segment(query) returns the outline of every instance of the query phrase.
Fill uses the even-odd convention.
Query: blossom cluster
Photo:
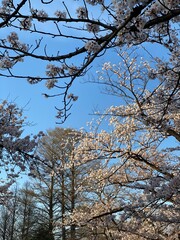
[[[26,80],[31,84],[36,84],[40,82],[41,80],[41,78],[39,77],[30,77]]]
[[[66,18],[66,12],[63,12],[58,10],[55,12],[55,16],[57,16],[59,18]]]
[[[32,24],[32,18],[28,17],[29,18],[26,18],[20,21],[20,28],[21,26],[23,30],[29,30],[31,28]]]
[[[99,4],[101,4],[105,1],[103,0],[86,0],[86,2],[94,6],[94,5]]]
[[[43,10],[44,9],[40,10],[34,9],[32,7],[31,12],[33,17],[37,17],[38,19],[38,21],[43,22],[45,22],[48,17],[48,13]]]
[[[87,9],[84,7],[79,7],[76,9],[77,17],[80,19],[86,19],[88,15],[87,14]]]
[[[46,86],[49,90],[50,89],[53,88],[58,81],[56,80],[58,79],[49,79],[48,81],[47,79]]]
[[[87,28],[88,33],[89,32],[97,33],[101,30],[100,29],[99,25],[90,23],[89,22],[86,26]]]
[[[62,68],[56,66],[51,64],[48,64],[46,68],[47,69],[46,74],[48,77],[55,77],[59,75],[59,74],[63,72]]]
[[[10,14],[12,10],[13,4],[13,2],[8,0],[3,0],[1,1],[2,3],[2,7],[0,9],[0,13],[5,14],[3,13],[7,14]]]
[[[78,96],[75,96],[75,95],[71,93],[71,95],[70,93],[67,97],[68,99],[72,99],[73,101],[77,101],[78,100]]]
[[[6,69],[13,68],[11,67],[15,64],[14,63],[10,58],[6,57],[2,57],[1,59],[0,57],[0,68],[2,69]]]
[[[87,42],[86,41],[85,48],[89,53],[92,52],[94,53],[98,51],[101,47],[97,42],[98,41],[91,40]]]
[[[7,41],[10,43],[11,47],[16,48],[24,52],[26,52],[28,49],[27,45],[23,43],[22,44],[19,40],[19,38],[16,32],[12,32],[8,35],[7,40]]]

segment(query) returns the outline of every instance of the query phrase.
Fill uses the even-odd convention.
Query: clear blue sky
[[[30,85],[27,81],[20,79],[13,79],[0,77],[0,100],[6,99],[9,101],[15,101],[19,107],[24,107],[24,114],[27,118],[28,121],[34,123],[33,127],[29,127],[25,130],[30,133],[36,133],[41,130],[45,131],[46,129],[53,128],[57,126],[55,122],[58,120],[55,117],[56,113],[55,106],[60,107],[62,106],[61,99],[59,98],[50,98],[46,99],[41,94],[45,92],[48,93],[48,89],[44,87],[44,82],[36,85]],[[83,84],[84,80],[88,80],[91,76],[96,77],[96,72],[97,68],[103,64],[103,62],[109,61],[117,63],[118,59],[116,56],[116,53],[111,52],[98,59],[93,63],[93,67],[87,75],[83,78],[76,79],[76,80],[72,88],[72,92],[79,97],[78,101],[74,103],[74,105],[71,111],[71,115],[63,125],[58,125],[61,127],[69,127],[78,129],[82,127],[86,127],[86,122],[92,120],[91,112],[92,114],[94,109],[103,111],[106,108],[112,105],[116,105],[120,104],[120,99],[115,97],[101,94],[100,86],[98,85],[88,83],[84,83]],[[28,72],[36,73],[38,71],[44,73],[45,67],[41,61],[37,66],[37,63],[32,61],[30,62],[28,61],[24,63],[19,63],[17,67],[17,72],[21,74]],[[60,48],[62,50],[70,47],[67,41],[59,42],[61,40],[57,39],[53,41],[53,49],[55,50]],[[73,1],[73,5],[69,5],[71,11],[74,12],[79,2]],[[2,35],[6,34],[6,30],[1,28],[1,33]],[[53,13],[57,9],[49,9]],[[30,41],[32,40],[28,38],[23,40],[26,40]],[[152,47],[151,52],[154,51]],[[44,27],[45,25],[41,25]]]
[[[24,115],[27,116],[27,120],[36,124],[32,127],[26,129],[31,132],[36,132],[41,130],[45,130],[56,126],[55,122],[58,120],[55,116],[56,114],[55,106],[62,107],[61,99],[57,97],[53,98],[44,98],[41,94],[45,92],[48,93],[51,93],[51,91],[44,87],[44,82],[34,85],[30,85],[26,80],[18,79],[4,78],[0,77],[0,99],[6,99],[9,101],[15,101],[19,107],[24,107]],[[83,82],[91,78],[91,74],[96,77],[96,72],[98,65],[100,65],[105,61],[107,61],[106,57],[102,57],[101,62],[96,62],[91,70],[86,76],[82,78],[76,79],[72,88],[72,92],[80,98],[75,102],[73,106],[71,111],[71,115],[63,125],[58,125],[61,127],[70,127],[79,129],[81,127],[86,127],[86,122],[91,120],[93,116],[89,115],[95,110],[103,110],[113,104],[118,104],[120,100],[115,97],[101,94],[102,87],[96,84],[88,83]],[[19,70],[21,73],[26,70],[24,67],[30,68],[34,71],[41,66],[38,66],[32,62],[31,65],[26,65],[22,63],[19,68]],[[113,57],[112,60],[113,63]]]
[[[45,131],[46,129],[55,128],[57,119],[55,117],[56,113],[55,106],[61,107],[62,103],[60,98],[49,98],[47,99],[42,96],[42,93],[47,93],[51,94],[51,91],[44,87],[44,82],[36,85],[30,85],[27,81],[20,79],[13,79],[0,77],[0,100],[7,99],[10,101],[15,101],[19,107],[23,107],[25,116],[27,116],[27,120],[34,123],[34,126],[26,129],[29,132],[35,133],[41,130]],[[106,55],[96,61],[88,74],[83,78],[76,79],[71,91],[80,98],[75,102],[71,111],[71,115],[63,125],[58,125],[61,127],[69,127],[78,129],[86,126],[86,122],[92,119],[91,113],[96,109],[103,110],[113,104],[119,104],[120,100],[114,97],[100,94],[100,87],[97,85],[88,83],[84,84],[84,80],[88,80],[91,73],[95,78],[97,67],[103,64],[103,62],[111,60],[113,63],[115,54],[112,54]],[[17,74],[23,75],[23,73],[26,75],[40,75],[39,72],[44,75],[45,67],[44,62],[36,62],[27,60],[23,63],[20,63],[14,68]],[[69,44],[67,39],[62,39],[56,38],[51,40],[47,43],[56,54],[57,50],[61,52],[66,52],[66,49],[74,48],[71,43]],[[49,15],[53,15],[56,10],[63,10],[64,8],[60,2],[58,6],[56,0],[53,6],[52,3],[50,8],[48,4],[41,6],[39,2],[31,7],[41,9],[46,7]],[[72,15],[76,13],[76,8],[82,5],[81,1],[68,0],[67,4],[68,8]],[[34,41],[30,34],[27,35],[25,31],[20,32],[20,41],[27,42],[31,45]],[[7,36],[8,32],[11,32],[15,30],[4,28],[0,30],[3,37]],[[98,9],[90,6],[92,9],[91,15],[95,17],[99,16]],[[49,28],[48,23],[41,23],[41,29]],[[72,29],[68,30],[72,32]],[[81,35],[81,32],[77,33]]]

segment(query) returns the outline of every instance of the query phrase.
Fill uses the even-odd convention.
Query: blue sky
[[[21,79],[7,78],[0,78],[0,98],[1,100],[5,99],[16,102],[18,106],[24,109],[24,115],[27,116],[27,121],[33,124],[24,130],[28,133],[36,133],[39,131],[45,131],[50,128],[52,129],[57,126],[66,128],[69,127],[79,129],[82,127],[86,127],[86,123],[90,121],[93,117],[92,114],[94,110],[99,110],[102,112],[108,107],[112,105],[119,105],[121,100],[119,98],[109,95],[102,94],[102,86],[97,84],[89,83],[84,83],[89,79],[97,77],[96,70],[101,67],[104,62],[110,61],[117,64],[119,60],[114,50],[111,51],[95,61],[92,65],[92,67],[88,73],[83,77],[76,79],[70,91],[79,97],[78,100],[74,104],[71,110],[71,114],[64,124],[58,126],[56,123],[57,120],[55,106],[60,107],[62,106],[62,99],[58,97],[52,98],[45,98],[41,93],[47,93],[52,94],[51,90],[49,90],[44,86],[44,82],[34,85],[29,84],[26,80]],[[39,71],[44,73],[44,68],[43,63],[38,65],[32,61],[26,63],[20,63],[17,67],[17,71],[22,75],[28,71],[33,72]],[[150,46],[151,53],[162,54],[161,49],[157,52],[157,48]],[[56,93],[59,90],[55,90]]]
[[[8,99],[6,100],[15,102],[24,109],[24,114],[29,122],[33,123],[33,126],[25,128],[25,131],[29,133],[36,133],[41,130],[45,131],[46,129],[55,128],[57,119],[55,117],[56,113],[55,106],[60,107],[62,106],[62,99],[58,98],[49,98],[47,99],[42,96],[42,93],[47,93],[51,94],[52,92],[45,87],[43,82],[36,85],[30,85],[26,80],[0,77],[0,100]],[[79,97],[78,101],[76,102],[71,110],[71,115],[63,125],[57,125],[61,127],[69,127],[78,129],[82,127],[86,127],[86,122],[91,121],[93,111],[98,109],[102,111],[111,105],[115,104],[119,104],[119,100],[116,97],[100,94],[100,86],[84,82],[93,76],[96,77],[96,73],[97,67],[102,65],[105,61],[109,61],[110,58],[113,63],[116,53],[108,55],[105,55],[94,62],[92,68],[86,76],[82,78],[76,79],[71,90],[73,93]],[[18,63],[18,65],[13,68],[13,71],[19,75],[40,75],[44,75],[46,65],[41,61],[37,62],[27,58],[24,63]],[[46,37],[44,43],[50,45],[50,50],[55,53],[58,49],[62,53],[66,52],[66,49],[74,48],[71,42],[69,43],[67,39],[54,38],[52,42],[51,39],[46,42]],[[82,5],[81,1],[73,1],[67,1],[69,11],[73,14],[78,6]],[[28,33],[28,39],[26,32],[22,31],[20,33],[20,41],[25,42],[34,43],[34,39]],[[57,9],[57,1],[55,1],[54,10],[52,5],[51,7],[44,5],[47,9],[50,15],[54,13],[56,10],[63,10],[62,5],[58,5],[59,9]],[[1,36],[7,36],[9,32],[15,31],[12,29],[1,29]],[[43,31],[45,28],[52,27],[46,23],[39,26]],[[91,7],[93,11],[92,11],[91,15],[99,15],[96,8]],[[41,9],[42,6],[36,4],[33,8]],[[82,34],[79,30],[77,34]]]
[[[36,133],[41,130],[45,131],[50,128],[55,128],[57,119],[55,117],[56,113],[55,106],[60,107],[62,106],[62,99],[58,98],[49,98],[47,99],[42,96],[42,93],[52,93],[45,87],[43,82],[36,85],[30,85],[26,80],[6,78],[0,77],[0,100],[6,99],[9,101],[15,101],[18,105],[20,107],[24,108],[24,114],[29,122],[33,123],[33,126],[25,128],[27,133]],[[75,102],[71,111],[71,115],[63,125],[58,125],[61,127],[69,127],[78,129],[82,127],[86,127],[86,122],[91,121],[93,110],[99,110],[103,112],[108,106],[120,104],[120,99],[111,95],[111,96],[101,94],[101,90],[99,85],[88,83],[82,83],[92,77],[97,77],[96,72],[97,68],[107,61],[111,61],[113,63],[117,63],[118,59],[116,54],[112,49],[109,53],[96,60],[93,64],[91,69],[85,77],[76,79],[71,90],[76,95],[80,98]],[[21,75],[29,73],[36,75],[36,72],[44,74],[45,66],[43,62],[37,62],[30,60],[28,60],[23,63],[19,63],[15,68],[16,72]],[[72,47],[66,39],[62,41],[57,38],[50,42],[49,42],[55,53],[58,48],[63,52],[67,48]],[[75,12],[76,7],[81,3],[73,0],[73,5],[69,4],[68,6],[71,12]],[[28,39],[26,39],[26,35],[22,35],[21,40],[32,42],[28,34]],[[6,34],[6,29],[1,29],[1,34]],[[152,53],[158,50],[152,47],[150,52]],[[50,9],[52,14],[58,9]],[[42,24],[41,28],[47,27],[46,24]],[[95,16],[96,11],[92,12]]]
[[[34,85],[30,85],[27,81],[22,79],[4,78],[0,77],[0,99],[6,99],[9,101],[15,101],[18,105],[24,109],[24,114],[27,118],[28,121],[34,123],[33,127],[28,127],[25,131],[32,132],[37,132],[41,130],[45,131],[46,129],[53,128],[58,125],[56,124],[57,118],[55,118],[56,113],[55,106],[62,107],[61,99],[57,97],[53,98],[44,98],[42,95],[43,92],[50,93],[52,91],[44,87],[44,82]],[[109,106],[115,104],[119,104],[119,99],[115,97],[102,94],[101,93],[102,90],[99,85],[90,83],[85,83],[91,76],[96,77],[96,73],[97,67],[101,65],[105,61],[107,61],[106,57],[102,57],[101,61],[96,62],[90,72],[84,77],[76,79],[71,90],[75,95],[78,95],[79,99],[74,104],[71,110],[71,115],[63,125],[59,125],[61,127],[70,127],[78,129],[86,126],[86,122],[91,120],[93,118],[92,114],[94,110],[103,110]],[[26,71],[25,66],[32,69],[32,71],[35,71],[38,66],[32,62],[28,65],[21,64],[19,67],[20,72]],[[112,60],[113,63],[113,57]]]

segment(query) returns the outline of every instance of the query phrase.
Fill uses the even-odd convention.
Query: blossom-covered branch
[[[178,1],[172,1],[160,0],[130,1],[126,0],[120,1],[76,1],[77,9],[72,9],[71,5],[74,1],[58,4],[57,10],[53,14],[48,10],[57,6],[55,0],[47,2],[39,1],[34,7],[33,2],[24,0],[19,5],[13,1],[3,0],[0,9],[2,19],[0,26],[3,29],[7,29],[7,36],[0,40],[1,57],[0,67],[7,70],[2,72],[0,76],[5,76],[28,79],[31,84],[34,84],[44,80],[48,89],[57,88],[58,92],[51,96],[58,96],[62,97],[63,106],[58,109],[58,116],[63,122],[68,116],[74,98],[68,98],[70,93],[70,89],[75,79],[83,75],[87,72],[94,60],[109,49],[126,45],[138,45],[147,42],[157,42],[162,45],[168,44],[162,41],[172,41],[172,33],[174,28],[179,20],[180,9]],[[13,66],[17,64],[22,64],[24,60],[30,58],[39,64],[43,63],[44,68],[44,73],[40,72],[34,75],[30,72],[23,75],[14,70]],[[63,46],[64,39],[67,39],[67,46]],[[27,34],[31,38],[30,42],[28,41]],[[25,35],[27,40],[21,40]],[[65,79],[65,83],[62,82],[61,79]],[[48,98],[52,94],[46,94]],[[95,9],[96,14],[92,14]],[[37,4],[40,7],[36,8]],[[77,65],[77,58],[79,59]]]

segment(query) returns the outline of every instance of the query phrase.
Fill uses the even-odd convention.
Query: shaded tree
[[[19,211],[18,215],[19,221],[19,230],[20,230],[19,234],[19,238],[23,240],[29,240],[32,234],[37,223],[37,219],[36,204],[34,196],[34,192],[32,186],[30,185],[31,184],[27,182],[23,185],[25,186],[19,191],[19,200],[18,198],[19,204]]]
[[[15,238],[16,226],[17,217],[16,219],[17,215],[18,205],[18,189],[17,184],[13,192],[13,196],[11,202],[12,202],[10,207],[11,211],[11,215],[12,221],[11,219],[10,233],[11,231],[9,239],[12,240],[16,239]]]
[[[0,239],[3,240],[7,240],[10,236],[9,227],[10,229],[11,220],[9,212],[5,206],[2,206],[1,209],[1,214],[0,218],[1,216],[0,223]]]
[[[42,214],[46,216],[44,220],[47,226],[48,221],[49,223],[47,228],[55,237],[59,235],[64,240],[79,239],[81,235],[81,231],[77,225],[72,223],[70,226],[66,226],[66,216],[71,214],[74,210],[76,206],[80,206],[84,203],[88,204],[92,201],[87,196],[90,189],[86,188],[85,181],[82,189],[83,179],[89,169],[99,168],[99,162],[83,165],[76,165],[74,161],[75,150],[79,143],[81,138],[83,137],[81,133],[72,129],[55,128],[54,130],[49,130],[39,143],[37,154],[38,154],[39,158],[44,159],[38,167],[32,171],[32,174],[36,176],[34,187],[36,193],[36,197],[39,208],[42,208]]]
[[[36,232],[32,238],[30,239],[33,240],[50,240],[55,239],[51,236],[53,235],[49,232],[49,229],[44,228],[46,227],[40,226],[39,227],[36,231]]]

